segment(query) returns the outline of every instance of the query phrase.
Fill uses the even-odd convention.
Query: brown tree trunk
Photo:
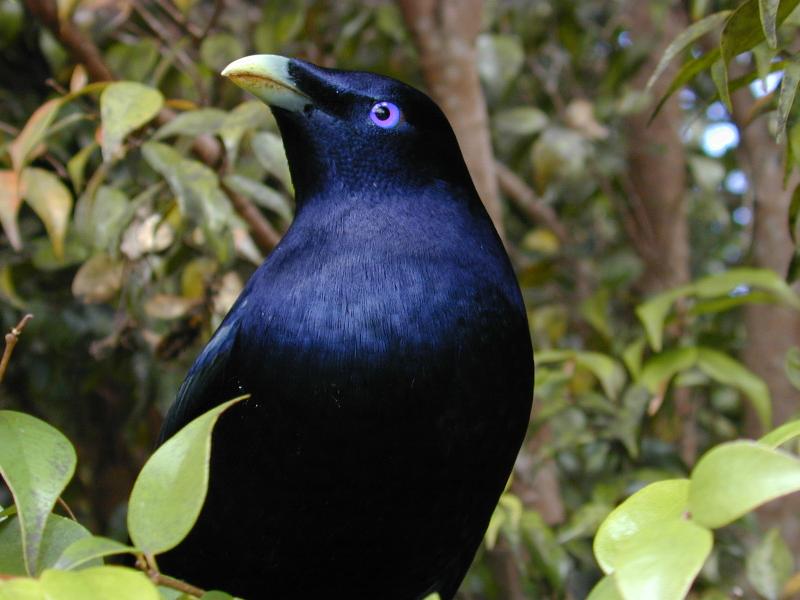
[[[740,125],[739,158],[749,177],[753,216],[751,261],[754,266],[773,270],[781,276],[785,275],[794,250],[788,227],[788,211],[793,187],[797,182],[797,177],[784,190],[783,181],[783,150],[768,131],[766,118],[758,118],[746,125],[754,100],[746,88],[733,95],[735,121]],[[765,381],[769,389],[772,401],[774,425],[781,424],[796,415],[800,406],[800,395],[785,375],[783,366],[786,353],[792,346],[800,346],[800,315],[796,310],[774,305],[750,305],[745,308],[746,344],[741,355],[745,364]],[[769,504],[758,511],[764,529],[777,526],[794,554],[800,554],[800,498],[795,495]],[[757,437],[764,433],[752,409],[748,414],[747,431],[750,436]]]
[[[628,228],[633,243],[646,267],[641,282],[644,292],[655,293],[685,284],[690,280],[690,246],[685,193],[687,181],[685,148],[679,133],[684,118],[676,96],[664,103],[659,115],[648,123],[653,104],[649,102],[645,109],[627,119],[628,159],[628,174],[625,186],[628,198]],[[633,80],[636,89],[643,90],[668,44],[687,24],[686,14],[678,2],[666,12],[663,19],[654,19],[652,3],[632,1],[629,5],[632,34],[643,44],[650,44],[648,57]],[[680,454],[686,465],[692,465],[697,458],[697,433],[694,412],[688,388],[675,388],[672,393],[676,417],[680,422]],[[674,63],[658,81],[652,91],[654,99],[661,98],[679,66]]]
[[[641,283],[647,292],[657,292],[684,284],[690,280],[689,258],[690,254],[685,196],[686,184],[686,158],[680,132],[683,116],[677,98],[667,101],[658,116],[648,125],[652,104],[627,120],[629,186],[627,190],[639,241],[637,248],[647,267]],[[686,25],[686,15],[680,6],[672,7],[658,23],[653,17],[653,5],[647,2],[630,2],[631,33],[643,44],[652,43],[647,59],[633,80],[635,89],[643,90],[668,44]],[[653,90],[653,98],[660,98],[674,75],[678,65],[673,65],[659,80]]]
[[[476,38],[480,31],[483,0],[399,0],[399,4],[420,56],[423,73],[433,98],[442,108],[452,125],[477,190],[499,233],[503,235],[502,211],[496,179],[486,103],[479,80],[476,62]]]
[[[751,261],[754,266],[773,270],[783,278],[795,249],[788,228],[788,212],[792,190],[783,187],[783,150],[768,131],[766,118],[758,118],[748,125],[740,127],[739,158],[749,177],[753,214]],[[749,368],[765,380],[772,398],[774,424],[781,424],[796,414],[800,408],[800,395],[785,375],[783,366],[786,353],[791,347],[800,345],[800,314],[795,310],[773,305],[750,305],[745,310],[745,322],[747,341],[742,356]],[[743,123],[755,102],[746,88],[734,96],[734,117],[737,123]],[[756,436],[762,433],[755,419],[751,417],[748,429],[751,435]]]

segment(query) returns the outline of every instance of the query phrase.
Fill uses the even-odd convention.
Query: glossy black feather
[[[420,92],[393,80],[371,74],[330,71],[293,60],[292,75],[316,106],[302,114],[275,109],[295,184],[298,208],[295,223],[254,276],[190,371],[164,424],[162,440],[214,405],[246,392],[253,396],[221,417],[214,434],[209,495],[197,525],[185,542],[159,560],[164,571],[208,588],[223,589],[250,599],[365,598],[413,600],[437,590],[445,600],[453,596],[471,562],[526,431],[532,394],[532,356],[525,310],[509,261],[471,182],[450,126],[436,105]],[[393,131],[380,130],[366,118],[373,102],[388,99],[402,108],[406,120]]]

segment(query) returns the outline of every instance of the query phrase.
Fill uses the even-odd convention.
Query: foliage
[[[74,521],[51,513],[56,500],[68,483],[75,468],[75,450],[61,433],[40,420],[25,414],[4,410],[0,414],[4,434],[0,439],[0,471],[13,494],[14,506],[0,513],[0,538],[3,550],[0,554],[0,598],[51,598],[56,600],[120,598],[147,599],[171,598],[175,594],[157,584],[171,583],[158,573],[155,561],[157,555],[175,546],[187,535],[198,516],[207,491],[209,457],[212,431],[219,415],[233,404],[247,398],[243,397],[223,403],[192,421],[152,455],[137,478],[131,495],[128,521],[133,547],[92,534]],[[146,565],[147,574],[127,567],[102,564],[105,557],[131,553]],[[201,591],[178,585],[185,597],[208,596]],[[214,599],[221,600],[232,596],[215,591]]]
[[[765,431],[773,426],[768,385],[736,357],[745,344],[741,310],[756,302],[798,309],[798,298],[776,272],[750,268],[749,190],[729,184],[743,173],[734,151],[712,156],[702,144],[704,128],[729,120],[709,109],[770,71],[789,74],[780,88],[757,102],[757,114],[773,121],[776,135],[785,125],[789,168],[800,154],[794,104],[794,2],[692,2],[695,20],[666,50],[653,81],[684,57],[669,91],[681,95],[688,182],[685,192],[690,230],[692,283],[655,293],[642,284],[648,265],[626,235],[626,221],[637,209],[627,162],[629,119],[654,107],[633,79],[652,47],[638,39],[619,0],[487,2],[476,52],[497,159],[532,187],[532,199],[555,212],[566,235],[531,216],[528,205],[505,194],[507,241],[526,298],[537,357],[535,413],[513,481],[494,514],[482,551],[459,596],[470,600],[503,598],[503,572],[513,570],[528,597],[609,597],[635,589],[646,569],[664,568],[672,595],[726,593],[736,587],[767,598],[777,597],[796,569],[777,530],[759,535],[751,507],[792,487],[795,456],[772,449],[793,439],[797,424],[783,424],[759,442],[738,442],[751,406]],[[37,314],[12,362],[1,394],[7,428],[37,414],[74,440],[79,460],[74,477],[53,431],[37,421],[58,457],[43,497],[25,498],[32,489],[1,448],[0,468],[18,507],[5,510],[0,525],[0,573],[35,574],[3,583],[6,596],[103,587],[110,580],[153,590],[148,578],[124,567],[99,566],[107,556],[165,549],[186,531],[192,510],[175,531],[157,524],[170,508],[144,500],[127,515],[135,546],[127,546],[124,513],[131,486],[150,450],[163,412],[191,361],[241,289],[242,283],[292,221],[292,189],[274,121],[262,104],[247,99],[215,75],[231,59],[253,52],[277,52],[335,66],[381,71],[422,87],[415,50],[395,3],[306,0],[252,4],[234,0],[217,16],[211,2],[176,1],[179,19],[148,3],[59,2],[62,22],[78,23],[118,80],[98,83],[14,0],[0,1],[0,45],[15,74],[0,85],[0,284],[0,322],[10,328],[21,309]],[[726,526],[704,517],[685,518],[694,484],[721,490],[736,483],[726,468],[702,477],[705,464],[746,462],[755,456],[762,482],[738,486],[755,494],[735,508],[713,493],[699,512],[736,521]],[[605,535],[643,498],[666,512],[641,515],[641,535],[604,546]],[[71,505],[85,527],[50,511],[59,494]],[[694,549],[671,559],[665,531]],[[644,565],[627,559],[638,548],[664,559]],[[774,458],[788,472],[777,484],[769,478]],[[754,68],[746,74],[736,55],[749,49]],[[798,382],[798,356],[788,355],[787,374]],[[255,208],[262,229],[246,218],[243,203]],[[202,489],[202,475],[192,470],[193,484],[173,490]],[[681,414],[675,398],[688,397],[692,415]],[[552,492],[558,509],[548,514],[543,497]],[[789,214],[794,232],[800,203],[797,199]],[[510,556],[511,569],[495,567],[501,556]],[[652,11],[662,16],[668,3],[653,2]],[[185,458],[202,465],[201,454]],[[719,32],[720,44],[706,42]]]

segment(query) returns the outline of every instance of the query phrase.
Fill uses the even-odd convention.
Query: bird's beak
[[[238,59],[227,66],[221,74],[243,89],[254,95],[269,105],[279,107],[294,112],[299,112],[312,103],[310,97],[298,89],[297,84],[289,73],[290,59],[275,55],[252,55]]]

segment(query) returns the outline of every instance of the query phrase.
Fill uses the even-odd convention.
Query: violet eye
[[[373,106],[370,112],[370,117],[373,123],[382,128],[391,128],[397,125],[400,120],[401,112],[397,105],[386,101],[377,103]]]

